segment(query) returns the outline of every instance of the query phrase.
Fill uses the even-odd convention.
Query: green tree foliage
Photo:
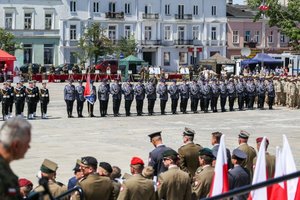
[[[127,39],[123,37],[121,39],[118,44],[117,49],[117,50],[119,54],[122,53],[124,54],[124,57],[126,57],[130,55],[135,55],[136,53],[137,44],[134,38],[134,36],[132,36],[128,39]]]
[[[0,49],[1,49],[11,54],[14,54],[14,52],[17,47],[16,47],[17,45],[14,39],[15,39],[15,36],[11,33],[1,28],[0,29]]]

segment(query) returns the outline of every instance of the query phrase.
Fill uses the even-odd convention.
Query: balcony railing
[[[140,44],[143,45],[161,45],[161,40],[143,40],[139,41]]]
[[[193,40],[174,40],[174,45],[193,45]]]
[[[192,20],[192,14],[175,14],[175,19],[182,20]]]
[[[124,12],[107,12],[105,13],[106,17],[106,18],[115,19],[124,19]]]
[[[159,14],[157,13],[143,13],[142,17],[144,18],[142,19],[159,19]]]

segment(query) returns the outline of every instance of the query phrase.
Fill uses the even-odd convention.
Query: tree
[[[14,39],[15,39],[15,36],[11,33],[7,31],[2,28],[0,28],[0,49],[1,49],[11,54],[14,54],[15,49],[17,48],[17,44]]]
[[[122,53],[124,54],[124,57],[126,57],[130,55],[136,55],[137,44],[135,40],[133,34],[131,37],[127,39],[123,37],[121,39],[118,44],[117,51],[118,49],[119,54]]]

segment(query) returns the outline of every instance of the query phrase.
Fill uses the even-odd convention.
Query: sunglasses
[[[163,161],[170,160],[170,158],[163,158]]]

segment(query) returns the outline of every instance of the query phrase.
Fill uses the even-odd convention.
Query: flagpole
[[[262,15],[262,45],[261,43],[262,47],[262,56],[263,54],[264,54],[265,42],[266,39],[265,34],[266,30],[265,25],[266,27],[265,18],[265,10],[261,11],[263,12]],[[263,55],[262,57],[261,64],[261,69],[260,69],[261,71],[264,66],[264,62],[263,57],[264,59]],[[261,5],[265,6],[265,0],[263,0],[263,4]]]

